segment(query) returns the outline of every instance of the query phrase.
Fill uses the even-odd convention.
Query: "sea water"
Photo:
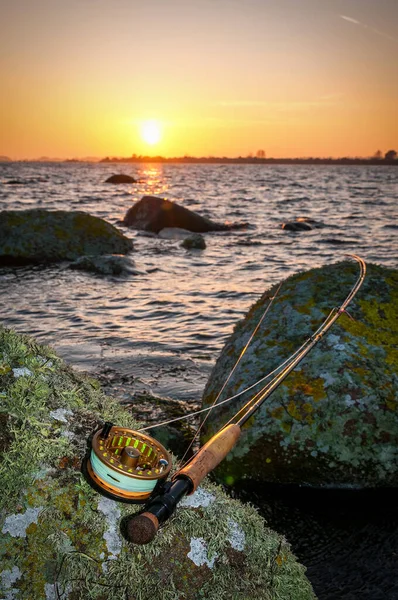
[[[301,166],[170,164],[20,163],[0,164],[0,209],[19,210],[37,208],[84,211],[116,224],[136,200],[147,194],[165,197],[218,222],[247,221],[248,227],[242,230],[205,234],[207,248],[203,251],[182,249],[180,239],[166,239],[123,228],[123,232],[134,240],[133,256],[138,274],[115,278],[69,270],[67,264],[0,269],[0,310],[3,323],[51,345],[70,362],[85,369],[95,369],[105,364],[142,376],[153,391],[187,401],[198,401],[211,368],[234,325],[267,288],[293,273],[344,259],[347,253],[358,254],[368,261],[395,267],[397,258],[398,168],[385,166]],[[307,218],[316,221],[312,230],[296,233],[282,229],[282,223]],[[108,176],[120,171],[140,180],[138,184],[116,185],[104,183]]]

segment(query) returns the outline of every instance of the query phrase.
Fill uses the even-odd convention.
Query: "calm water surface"
[[[103,218],[115,224],[133,203],[145,194],[162,195],[217,221],[246,221],[251,225],[244,231],[206,234],[206,251],[187,251],[180,247],[180,242],[123,229],[134,241],[136,267],[142,274],[123,278],[106,278],[69,270],[63,265],[44,268],[0,269],[0,293],[2,318],[5,324],[35,335],[40,340],[53,344],[64,357],[85,368],[94,367],[101,361],[128,369],[128,361],[156,391],[187,400],[198,400],[212,365],[236,322],[267,287],[294,272],[341,259],[345,253],[357,253],[367,260],[391,266],[396,264],[398,169],[390,167],[219,165],[138,165],[12,163],[0,165],[0,209],[21,209],[37,207],[49,209],[81,210]],[[313,218],[320,226],[308,232],[294,233],[281,230],[281,223],[300,217]],[[173,376],[173,383],[153,380],[153,370],[160,364],[174,368],[185,364],[184,377]],[[133,175],[141,183],[115,186],[103,183],[110,174],[121,171]]]
[[[132,391],[147,390],[197,405],[211,368],[234,325],[267,287],[293,273],[342,259],[347,252],[361,255],[366,261],[397,267],[398,167],[218,165],[175,165],[37,164],[0,164],[0,210],[35,208],[81,210],[117,223],[133,203],[145,194],[162,195],[217,221],[248,221],[246,230],[206,234],[207,249],[203,251],[185,251],[177,241],[123,229],[134,241],[134,258],[139,275],[111,279],[69,270],[65,264],[48,267],[0,268],[0,310],[3,323],[53,346],[71,363],[83,369],[116,373],[116,381],[127,380],[129,389],[119,392],[128,398]],[[309,575],[320,598],[327,600],[357,600],[398,599],[397,576],[397,521],[390,497],[374,498],[368,510],[366,503],[340,501],[338,512],[323,502],[281,497],[272,493],[268,502],[258,501],[269,523],[287,535],[300,559],[309,567]],[[313,219],[319,225],[311,231],[294,233],[282,230],[280,223],[302,217]],[[103,183],[109,175],[119,172],[130,174],[141,183],[116,186]]]

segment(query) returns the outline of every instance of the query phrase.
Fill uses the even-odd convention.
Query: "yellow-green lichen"
[[[398,271],[374,265],[368,265],[366,280],[348,308],[348,314],[342,314],[328,333],[289,375],[244,428],[239,444],[217,470],[220,479],[260,478],[260,480],[335,485],[381,486],[398,485],[398,427],[396,398],[398,390]],[[331,311],[342,303],[358,277],[358,266],[352,262],[344,262],[293,275],[282,283],[279,294],[276,285],[255,304],[227,342],[205,389],[204,406],[212,403],[268,304],[269,296],[276,296],[254,341],[255,349],[249,347],[220,400],[241,391],[280,365],[312,335]],[[207,439],[251,397],[247,392],[234,403],[225,404],[214,410],[206,423],[203,439]],[[262,456],[268,456],[270,447],[273,451],[272,468],[260,469]]]

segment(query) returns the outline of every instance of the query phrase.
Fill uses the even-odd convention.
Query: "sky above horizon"
[[[245,156],[263,149],[268,157],[312,157],[371,156],[378,150],[398,149],[398,0],[112,0],[2,0],[0,70],[2,89],[0,97],[0,154],[16,159],[32,159],[44,156],[66,158],[143,155],[184,156]],[[158,123],[160,141],[150,144],[141,127],[149,121]]]

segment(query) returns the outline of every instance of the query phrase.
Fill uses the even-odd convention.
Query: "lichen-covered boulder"
[[[217,470],[217,477],[230,484],[247,478],[254,481],[337,486],[372,487],[398,486],[398,271],[369,264],[366,279],[348,310],[351,316],[343,313],[326,335],[292,372],[244,427],[239,443]],[[334,307],[338,307],[346,297],[358,275],[357,263],[347,261],[297,274],[285,280],[269,311],[220,400],[243,390],[276,368],[309,338]],[[276,286],[263,295],[239,324],[225,346],[204,392],[204,406],[212,404],[268,303],[277,290]],[[234,414],[260,387],[256,387],[241,397],[214,410],[206,423],[204,441]]]
[[[132,241],[123,235],[119,230],[109,223],[99,218],[80,211],[49,211],[42,209],[31,209],[20,211],[0,211],[0,264],[18,264],[44,262],[53,262],[65,260],[73,260],[83,255],[124,254],[132,249]]]
[[[254,597],[266,600],[309,600],[314,598],[311,586],[283,538],[267,528],[255,510],[227,497],[217,486],[206,484],[194,495],[185,499],[174,517],[160,530],[155,541],[146,546],[134,546],[127,543],[120,533],[120,525],[125,516],[137,510],[137,506],[116,503],[97,494],[81,477],[80,466],[86,447],[86,438],[101,420],[109,420],[119,424],[137,427],[130,415],[115,402],[103,395],[96,382],[72,371],[52,351],[9,331],[0,329],[0,420],[0,477],[2,484],[0,500],[0,598],[38,600],[50,599],[75,600],[124,598],[130,600],[195,599],[220,600],[226,599],[247,600]]]

